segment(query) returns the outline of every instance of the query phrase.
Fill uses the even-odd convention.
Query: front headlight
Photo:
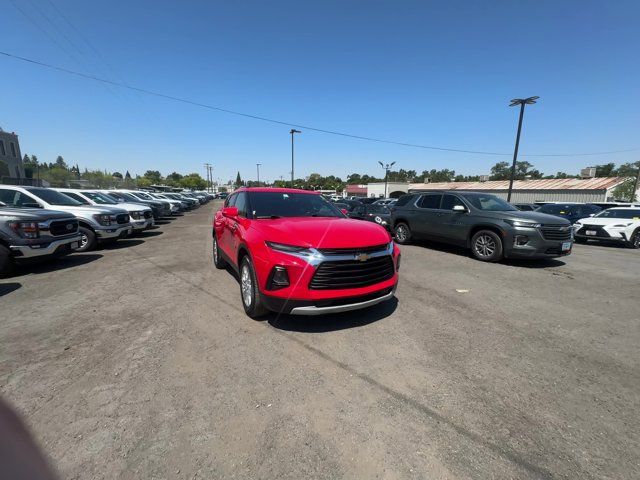
[[[8,224],[17,234],[23,238],[34,239],[39,237],[39,228],[38,223],[34,222],[12,222]]]
[[[97,214],[93,215],[93,217],[100,225],[107,226],[111,225],[111,215],[107,214]],[[114,219],[115,221],[115,216]]]
[[[135,220],[139,220],[143,215],[143,213],[139,211],[132,211],[134,212],[130,212],[130,216]]]
[[[278,251],[286,253],[301,255],[312,255],[313,253],[311,250],[305,247],[283,244],[274,242],[266,241],[265,244],[272,249]]]
[[[631,225],[632,225],[632,222],[624,224],[617,224],[612,226],[612,228],[626,228]]]
[[[504,222],[516,228],[537,228],[541,226],[541,224],[539,223],[523,221],[505,219]]]

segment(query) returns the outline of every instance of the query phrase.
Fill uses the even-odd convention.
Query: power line
[[[50,69],[103,83],[112,85],[138,92],[203,108],[280,125],[299,128],[311,131],[350,138],[387,144],[440,151],[495,156],[511,156],[511,153],[492,152],[440,147],[409,143],[376,138],[317,128],[309,126],[236,111],[191,100],[142,88],[129,85],[123,82],[118,82],[83,73],[65,68],[2,51],[0,53],[4,56]],[[534,157],[562,157],[593,156],[637,151],[637,148],[621,150],[598,152],[563,154],[530,154],[521,156]]]

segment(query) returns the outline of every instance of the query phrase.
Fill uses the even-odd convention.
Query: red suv
[[[215,266],[222,270],[228,263],[239,275],[242,302],[246,313],[254,319],[269,311],[305,315],[332,313],[364,308],[391,299],[396,289],[400,259],[400,252],[387,231],[377,224],[350,219],[318,193],[293,189],[269,188],[241,188],[227,198],[222,209],[215,214],[213,225],[213,257]]]

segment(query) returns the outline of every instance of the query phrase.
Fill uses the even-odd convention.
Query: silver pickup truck
[[[73,216],[65,212],[35,208],[10,208],[0,201],[0,276],[5,275],[11,271],[15,263],[23,263],[34,260],[43,260],[68,254],[77,249],[80,245],[81,236],[78,229],[78,220]]]
[[[119,208],[84,205],[61,193],[51,189],[38,187],[26,187],[6,185],[0,185],[0,200],[9,206],[23,208],[40,208],[63,211],[73,215],[78,219],[80,232],[82,237],[79,251],[89,251],[95,249],[98,243],[112,241],[129,236],[133,230],[129,214],[126,210]]]

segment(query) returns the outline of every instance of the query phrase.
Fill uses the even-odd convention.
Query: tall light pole
[[[297,133],[301,133],[301,131],[295,129],[291,129],[290,131],[291,137],[291,188],[293,188],[294,182],[294,134]]]
[[[260,186],[260,171],[259,167],[261,166],[261,163],[256,163],[257,171],[257,186]]]
[[[523,99],[512,99],[509,106],[513,106],[520,105],[520,110],[518,126],[515,146],[512,165],[511,167],[510,178],[507,200],[509,202],[511,201],[511,197],[514,179],[515,175],[516,163],[523,120],[525,105],[529,104],[530,105],[535,104],[539,98],[539,96],[534,96]]]
[[[204,165],[206,169],[207,173],[207,184],[208,192],[211,192],[212,180],[212,165],[208,163],[205,163]]]
[[[379,161],[378,162],[383,169],[385,169],[385,181],[384,198],[387,198],[387,193],[388,175],[389,169],[396,163],[395,161],[390,164],[383,164],[383,162]]]

